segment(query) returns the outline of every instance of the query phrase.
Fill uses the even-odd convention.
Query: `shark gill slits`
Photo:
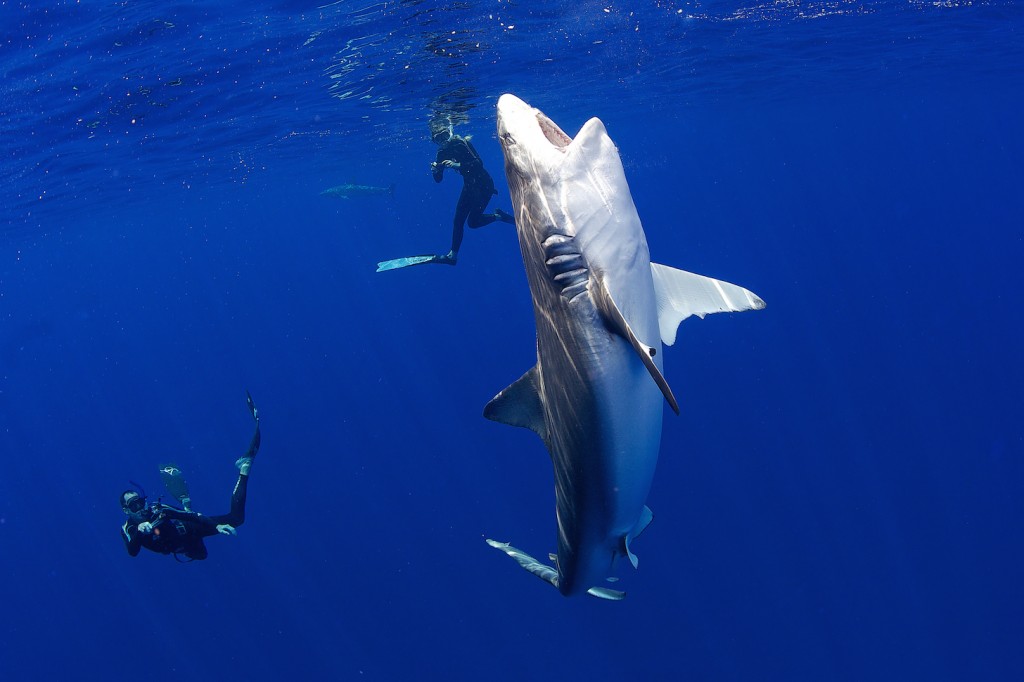
[[[563,288],[561,292],[562,297],[571,302],[575,298],[588,291],[588,284],[589,280],[585,280]]]
[[[553,280],[560,283],[564,283],[565,287],[578,282],[581,278],[585,279],[587,275],[587,270],[584,268],[580,268],[560,273],[554,276]]]
[[[573,238],[568,235],[553,233],[545,239],[542,245],[545,249],[546,252],[549,252],[554,248],[561,245],[573,242]],[[544,228],[548,231],[553,231],[555,227],[549,225]]]
[[[589,279],[589,271],[585,268],[578,267],[576,268],[562,271],[552,275],[553,282],[561,288],[561,295],[570,301],[582,293],[587,290]]]
[[[580,254],[562,254],[547,259],[546,264],[552,268],[557,268],[566,263],[573,262],[581,262]]]
[[[573,237],[561,234],[552,234],[544,240],[542,244],[544,251],[546,263],[549,267],[566,262],[564,257],[571,257],[579,259],[582,263],[582,257]]]
[[[586,262],[581,254],[573,237],[555,233],[546,238],[542,244],[545,254],[545,263],[552,281],[560,287],[563,296],[571,300],[586,290],[586,286],[589,279],[589,273]]]

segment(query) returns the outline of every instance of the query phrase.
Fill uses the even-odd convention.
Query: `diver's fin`
[[[558,589],[558,573],[554,568],[539,562],[531,556],[513,547],[508,543],[499,542],[488,538],[486,542],[491,546],[504,552],[509,556],[516,560],[519,565],[536,576],[547,582]]]
[[[540,378],[538,367],[535,365],[517,380],[504,389],[485,406],[483,416],[488,419],[502,423],[531,429],[547,443],[548,429],[544,415],[539,389]]]
[[[191,501],[187,483],[181,470],[176,466],[171,464],[160,467],[159,472],[165,487],[171,495],[177,499],[187,511],[191,510]]]
[[[673,393],[661,371],[653,360],[656,350],[652,347],[642,342],[636,335],[622,313],[602,280],[597,280],[597,286],[590,289],[597,306],[609,328],[629,341],[636,352],[675,413],[679,414],[679,407]]]
[[[660,331],[663,343],[671,346],[675,341],[678,325],[689,316],[695,315],[702,318],[711,313],[722,312],[734,312],[763,309],[767,304],[755,294],[740,286],[652,262],[651,267],[658,311]]]
[[[247,389],[246,393],[247,397],[247,405],[254,420],[255,424],[255,430],[250,442],[249,448],[243,458],[247,458],[251,461],[256,455],[259,449],[261,443],[260,422],[259,412],[250,394]],[[244,473],[248,473],[248,468],[246,468]]]
[[[385,261],[377,263],[377,273],[416,265],[432,263],[447,264],[451,262],[442,255],[433,254],[431,255],[421,255],[405,257]]]
[[[250,392],[246,390],[247,401],[247,405],[254,420],[258,423],[259,421],[259,415],[258,410],[251,396]]]

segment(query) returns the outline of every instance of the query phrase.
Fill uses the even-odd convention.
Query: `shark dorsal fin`
[[[764,309],[765,302],[747,289],[725,282],[651,262],[651,266],[659,317],[659,326],[663,343],[670,346],[674,343],[678,326],[686,318],[693,315],[702,318],[711,313],[722,312],[735,312]]]
[[[679,407],[672,391],[662,373],[654,361],[655,349],[641,341],[633,331],[601,279],[591,279],[591,291],[598,308],[611,329],[618,333],[630,343],[656,383],[674,412],[679,415]]]
[[[548,429],[544,415],[542,401],[539,391],[540,380],[538,367],[534,366],[521,377],[494,397],[484,408],[484,417],[497,422],[531,429],[547,443]]]

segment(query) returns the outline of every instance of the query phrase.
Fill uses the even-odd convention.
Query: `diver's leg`
[[[468,224],[470,228],[477,228],[499,221],[510,224],[515,224],[513,216],[500,209],[495,209],[493,213],[482,213],[494,192],[485,194],[481,193],[478,198],[478,202],[468,217]]]
[[[457,204],[453,224],[453,228],[451,250],[447,255],[440,258],[439,260],[452,265],[455,265],[464,235],[464,226],[471,210],[471,205],[468,199],[469,196],[466,188],[464,187]]]
[[[494,213],[495,219],[499,220],[502,222],[510,224],[515,224],[514,216],[500,209],[495,208]]]
[[[236,528],[243,524],[245,519],[245,508],[247,489],[247,485],[249,476],[245,473],[240,473],[231,496],[230,510],[228,514],[208,517],[216,525],[227,524]]]
[[[245,507],[247,491],[248,474],[240,474],[238,478],[234,489],[232,493],[230,511],[228,523],[236,528],[244,523],[245,517]]]
[[[469,227],[474,229],[482,227],[492,223],[499,217],[497,214],[485,214],[478,212],[477,213],[471,214],[468,219],[468,223]]]
[[[231,497],[230,509],[229,514],[209,517],[220,533],[219,525],[227,525],[236,528],[244,523],[245,517],[245,507],[248,479],[251,466],[260,446],[261,440],[261,435],[259,423],[259,414],[251,396],[247,391],[247,404],[256,425],[255,431],[246,454],[239,458],[235,463],[239,470],[239,475]]]
[[[467,204],[469,206],[468,219],[468,223],[469,227],[474,229],[482,227],[495,221],[499,217],[495,214],[487,214],[483,213],[493,193],[493,185],[486,184],[475,187],[472,191]]]

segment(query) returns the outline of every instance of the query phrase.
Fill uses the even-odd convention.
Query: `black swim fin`
[[[257,453],[261,444],[260,421],[258,410],[250,394],[247,389],[246,393],[247,399],[247,405],[255,422],[255,431],[251,440],[248,451],[244,457],[253,458]]]
[[[161,467],[159,471],[160,475],[165,486],[169,493],[180,502],[186,511],[191,511],[191,501],[187,483],[182,471],[175,465],[170,464]]]

